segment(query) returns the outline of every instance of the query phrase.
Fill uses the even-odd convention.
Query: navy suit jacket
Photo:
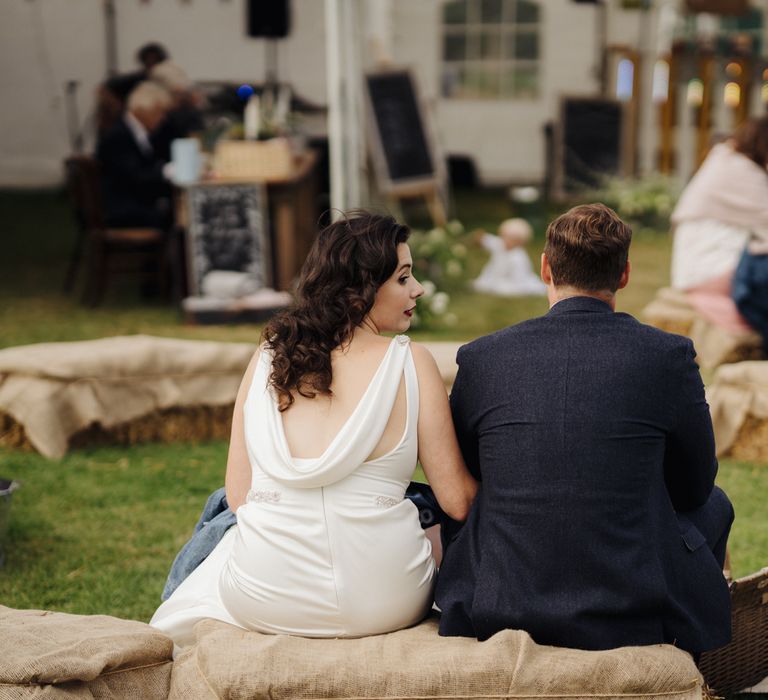
[[[722,571],[698,529],[681,530],[675,511],[693,510],[709,499],[717,469],[711,420],[691,340],[647,326],[592,297],[573,297],[557,303],[545,316],[521,323],[461,347],[457,359],[459,368],[450,401],[460,446],[470,471],[483,483],[465,524],[447,545],[436,588],[436,601],[442,611],[440,634],[487,638],[503,628],[525,629],[537,643],[587,649],[603,649],[629,645],[672,643],[693,652],[722,646],[730,637],[730,599]]]
[[[102,188],[107,224],[113,226],[142,226],[165,227],[169,222],[167,213],[161,212],[157,208],[159,200],[170,197],[171,189],[162,172],[164,163],[155,153],[145,153],[141,149],[122,117],[99,138],[96,155],[101,167]]]

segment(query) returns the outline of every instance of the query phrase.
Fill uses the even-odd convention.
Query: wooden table
[[[287,177],[254,179],[242,178],[219,178],[193,183],[224,187],[235,184],[264,184],[266,188],[270,238],[272,283],[276,290],[290,290],[316,236],[318,215],[316,204],[319,186],[319,153],[314,149],[308,149],[295,158],[292,172]],[[186,197],[186,186],[178,187],[176,201],[176,221],[178,226],[186,229],[189,224]]]

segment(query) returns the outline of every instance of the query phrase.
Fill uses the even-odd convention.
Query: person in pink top
[[[751,329],[737,310],[731,296],[731,284],[734,272],[746,245],[754,253],[768,253],[768,116],[749,120],[738,128],[731,139],[715,145],[685,189],[672,214],[674,236],[671,275],[672,286],[687,292],[692,304],[702,316],[734,333],[743,333]]]

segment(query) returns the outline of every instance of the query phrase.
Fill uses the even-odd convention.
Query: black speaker
[[[273,38],[284,38],[290,33],[290,5],[289,0],[247,0],[247,33],[250,37]]]
[[[688,12],[699,13],[699,12],[723,15],[743,15],[747,13],[749,9],[749,4],[748,0],[686,0],[685,4]]]

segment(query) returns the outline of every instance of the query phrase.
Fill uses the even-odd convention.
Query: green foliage
[[[624,219],[631,224],[636,232],[660,231],[665,232],[669,230],[669,218],[679,195],[679,186],[670,178],[660,175],[654,175],[641,178],[625,178],[613,177],[605,178],[603,187],[586,197],[595,201],[600,201],[611,207]]]
[[[450,299],[448,290],[464,277],[467,248],[464,242],[464,226],[456,219],[443,226],[433,228],[427,231],[414,229],[409,240],[414,263],[414,273],[423,285],[425,292],[417,304],[417,311],[413,320],[413,328],[421,330],[455,326],[458,320],[456,315],[449,311]]]

